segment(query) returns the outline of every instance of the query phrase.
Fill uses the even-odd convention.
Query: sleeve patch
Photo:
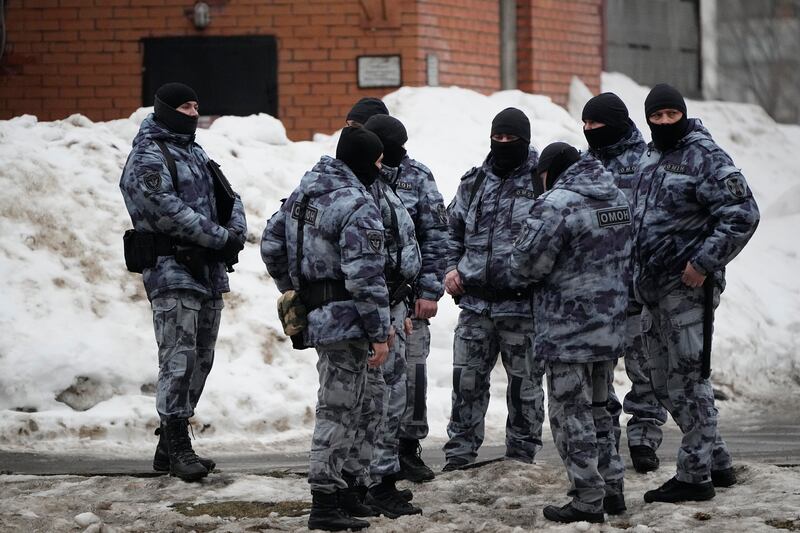
[[[154,170],[150,170],[145,172],[142,176],[143,183],[148,190],[155,192],[159,191],[161,184],[161,178],[160,173]]]
[[[383,245],[384,237],[382,232],[377,230],[366,230],[366,235],[367,241],[371,249],[376,253],[382,253],[383,249]]]
[[[448,216],[447,211],[443,203],[439,203],[436,207],[436,214],[440,223],[443,225],[448,225]]]
[[[729,192],[736,198],[744,198],[747,193],[747,188],[741,175],[739,174],[732,174],[724,180],[725,185]]]

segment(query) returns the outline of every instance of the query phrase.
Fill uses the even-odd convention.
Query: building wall
[[[599,92],[603,52],[603,0],[575,0],[571,1],[547,0],[520,0],[517,7],[518,19],[518,49],[517,56],[519,89],[528,92],[550,95],[557,104],[567,105],[570,83],[573,76],[577,76],[595,93]]]
[[[195,29],[190,17],[195,0],[17,0],[6,5],[7,46],[0,62],[0,120],[28,112],[44,120],[60,119],[78,111],[96,121],[129,116],[141,103],[142,38],[176,36],[275,35],[278,45],[279,116],[292,139],[309,139],[314,132],[332,132],[339,128],[351,104],[362,96],[383,96],[395,88],[361,90],[357,85],[357,55],[402,54],[402,84],[412,86],[426,85],[426,55],[435,54],[439,62],[439,86],[457,85],[487,93],[500,89],[499,3],[491,0],[206,0],[211,7],[211,25],[202,31]],[[601,64],[601,0],[518,0],[519,11],[528,17],[519,21],[520,89],[551,95],[557,103],[566,103],[571,75],[578,74],[591,88],[598,89]]]

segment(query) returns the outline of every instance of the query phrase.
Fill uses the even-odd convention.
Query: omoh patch
[[[366,234],[368,243],[370,247],[373,251],[377,253],[381,253],[383,249],[383,236],[382,232],[375,230],[367,230]]]
[[[600,227],[608,227],[612,226],[630,224],[631,220],[630,210],[628,206],[608,208],[595,211],[598,223]]]
[[[155,192],[160,189],[161,181],[161,175],[156,171],[153,170],[145,172],[142,176],[142,179],[144,184],[147,189]]]
[[[744,180],[740,174],[733,174],[727,178],[726,178],[724,182],[728,190],[734,197],[739,198],[744,198],[747,193],[746,184],[745,186]]]

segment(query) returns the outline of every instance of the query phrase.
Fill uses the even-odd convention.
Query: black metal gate
[[[143,39],[144,51],[144,63],[142,83],[142,105],[149,106],[153,104],[155,90],[165,82],[180,81],[190,86],[198,93],[201,115],[248,115],[263,112],[277,117],[278,105],[277,60],[277,46],[274,36],[238,36],[234,37],[172,37]]]

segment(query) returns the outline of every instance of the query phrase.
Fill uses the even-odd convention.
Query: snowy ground
[[[0,447],[11,450],[74,451],[146,456],[151,450],[156,419],[153,392],[157,369],[150,311],[138,276],[124,270],[121,237],[129,222],[118,188],[119,175],[138,125],[148,111],[140,110],[129,119],[95,123],[77,114],[63,121],[39,122],[31,115],[0,122],[0,330]],[[221,165],[245,203],[250,227],[248,243],[231,278],[232,293],[227,295],[215,365],[194,420],[195,434],[211,449],[230,452],[301,450],[307,446],[313,424],[316,383],[314,351],[293,352],[281,333],[274,305],[278,293],[260,261],[258,243],[266,220],[301,177],[322,155],[334,152],[336,137],[320,135],[312,142],[289,142],[279,121],[265,115],[244,118],[225,117],[198,133],[198,140]],[[717,316],[713,381],[741,405],[756,397],[777,397],[800,386],[800,356],[797,349],[800,332],[800,245],[794,231],[800,222],[800,184],[796,176],[796,154],[800,152],[800,127],[778,126],[759,108],[751,105],[689,101],[689,116],[700,116],[747,176],[762,209],[762,224],[751,243],[729,268],[729,285]],[[389,108],[409,128],[409,153],[432,168],[447,203],[452,198],[462,174],[486,156],[491,118],[505,106],[518,106],[532,119],[533,143],[540,150],[554,139],[586,147],[578,119],[544,97],[509,90],[488,96],[457,88],[403,88],[384,98]],[[452,337],[458,310],[446,296],[434,321],[429,369],[430,446],[442,442],[450,409]],[[487,443],[502,443],[505,420],[505,376],[500,366],[493,375],[492,398],[486,423]],[[647,137],[641,110],[646,90],[620,75],[604,75],[604,89],[620,93]],[[586,96],[576,84],[573,107],[579,110]],[[624,373],[619,370],[616,381],[620,394],[627,388]]]
[[[666,480],[672,473],[674,464],[647,475],[630,474],[626,479],[627,513],[610,518],[603,526],[583,522],[565,526],[544,520],[540,510],[546,505],[566,503],[566,475],[558,465],[526,465],[515,462],[498,462],[476,469],[439,475],[433,482],[412,486],[415,503],[423,508],[423,515],[392,520],[384,518],[371,519],[370,532],[520,532],[524,531],[569,532],[591,531],[670,532],[685,530],[704,532],[767,532],[800,530],[800,468],[788,468],[746,463],[739,464],[736,470],[740,483],[732,488],[718,489],[716,498],[709,502],[679,504],[644,504],[642,494]],[[160,531],[187,532],[304,531],[310,504],[306,481],[291,475],[281,478],[216,473],[197,484],[188,484],[166,476],[151,478],[121,477],[68,477],[0,476],[0,531],[61,532],[81,530],[94,533]]]

